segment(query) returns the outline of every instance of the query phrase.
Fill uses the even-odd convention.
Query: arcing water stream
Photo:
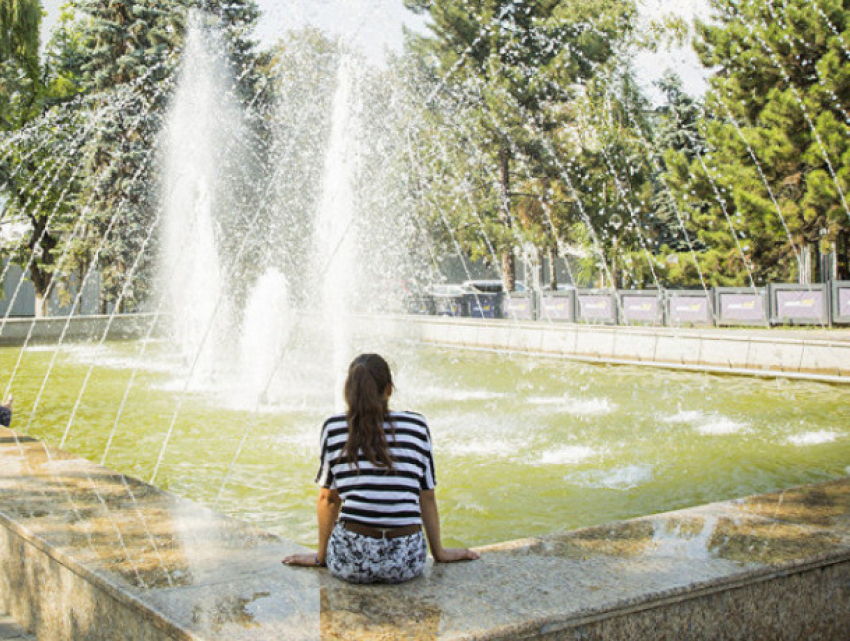
[[[423,238],[422,221],[411,219],[410,198],[420,198],[435,214],[468,277],[472,274],[445,204],[472,199],[468,176],[448,177],[437,187],[420,181],[419,171],[463,152],[483,175],[492,170],[480,149],[449,149],[443,137],[429,156],[413,144],[414,127],[404,110],[382,114],[381,126],[397,135],[390,142],[363,134],[373,124],[363,117],[366,89],[356,56],[342,48],[315,67],[333,69],[334,80],[315,93],[302,91],[310,80],[303,68],[285,70],[279,104],[263,115],[275,130],[273,142],[262,149],[270,165],[251,173],[260,156],[233,90],[234,81],[214,31],[195,18],[191,25],[158,156],[144,159],[158,165],[161,206],[130,271],[126,288],[161,224],[160,299],[150,304],[172,331],[164,341],[152,334],[135,343],[111,344],[104,339],[85,345],[65,344],[67,322],[57,345],[32,345],[0,349],[0,367],[12,373],[18,419],[30,433],[308,544],[314,540],[313,478],[319,427],[326,414],[339,406],[342,374],[349,359],[360,350],[383,350],[394,363],[398,386],[394,407],[422,411],[431,419],[447,532],[469,544],[483,543],[564,529],[784,487],[849,473],[850,439],[847,390],[827,386],[571,364],[504,355],[465,355],[383,342],[380,336],[354,336],[346,325],[346,313],[367,309],[377,290],[407,276],[429,271],[420,254],[405,256],[411,238]],[[542,145],[570,190],[608,276],[599,231],[582,206],[573,169],[549,142]],[[387,155],[403,156],[412,176],[386,194]],[[429,108],[452,102],[443,81],[423,89]],[[518,169],[531,176],[534,161],[507,135]],[[535,115],[506,98],[531,131],[541,133]],[[477,228],[494,264],[499,261],[481,216]],[[444,121],[472,141],[476,133],[448,114]],[[382,85],[372,96],[399,91],[393,98],[403,105],[405,91]],[[651,267],[637,212],[628,209]],[[605,156],[610,177],[623,192],[616,168]],[[747,265],[736,228],[727,216],[740,256]],[[483,119],[497,131],[501,125],[491,114]],[[719,202],[724,196],[706,167]],[[563,239],[556,239],[568,269]],[[112,232],[121,204],[106,232]]]
[[[460,353],[359,339],[357,348],[381,350],[392,359],[398,386],[392,406],[424,412],[429,420],[435,445],[438,484],[448,537],[460,543],[479,544],[572,528],[812,482],[847,474],[850,457],[850,390],[829,385],[657,371],[628,367],[596,366],[494,354]],[[205,503],[308,545],[313,544],[316,452],[321,423],[334,406],[335,374],[306,346],[290,353],[266,403],[259,403],[224,384],[186,396],[157,477],[158,486]],[[148,479],[156,463],[170,418],[180,402],[187,365],[162,341],[151,343],[141,357],[142,342],[66,347],[57,361],[32,434],[52,442],[61,437],[90,361],[100,363],[80,405],[67,448],[97,462],[102,458],[130,376],[136,377],[111,446],[108,466],[136,477]],[[24,416],[55,348],[45,346],[28,350],[18,395],[20,417]],[[16,355],[14,348],[1,348],[0,368]],[[250,424],[250,437],[239,445]]]

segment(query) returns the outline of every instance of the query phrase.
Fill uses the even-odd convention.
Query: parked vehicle
[[[466,290],[470,292],[499,293],[505,291],[501,280],[468,280],[463,283],[462,287]]]
[[[432,285],[429,289],[429,295],[433,302],[434,314],[438,315],[455,317],[467,315],[467,310],[466,293],[463,287],[453,284],[442,284],[440,285]]]

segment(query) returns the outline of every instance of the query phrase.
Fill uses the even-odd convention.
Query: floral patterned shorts
[[[334,529],[329,540],[326,560],[329,571],[334,577],[355,583],[373,583],[377,582],[398,583],[410,580],[422,574],[427,556],[427,549],[424,535],[421,531],[412,535],[389,539],[376,539],[352,532],[337,524]]]

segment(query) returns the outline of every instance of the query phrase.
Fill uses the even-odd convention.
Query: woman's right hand
[[[286,565],[309,567],[327,567],[324,563],[320,561],[317,554],[310,553],[298,554],[287,556],[281,562]]]
[[[464,548],[443,548],[440,553],[434,556],[435,561],[441,563],[450,563],[454,562],[476,560],[480,559],[480,554],[472,550]]]

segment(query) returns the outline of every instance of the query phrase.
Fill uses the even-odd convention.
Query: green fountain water
[[[843,476],[850,465],[850,388],[822,384],[719,376],[624,367],[600,366],[500,354],[459,352],[391,343],[379,347],[392,360],[398,385],[392,406],[423,412],[429,419],[435,446],[439,496],[447,541],[475,545],[570,529]],[[323,363],[287,367],[278,395],[261,404],[243,399],[233,383],[212,384],[184,395],[182,374],[166,343],[151,344],[140,358],[142,343],[110,343],[96,353],[92,345],[62,346],[28,433],[57,444],[62,437],[92,359],[98,361],[68,433],[66,448],[99,463],[113,428],[116,434],[105,465],[143,480],[150,478],[177,406],[182,403],[156,481],[158,486],[212,507],[245,430],[250,433],[216,508],[308,546],[315,542],[315,475],[320,424],[334,409],[333,375],[316,376]],[[25,352],[15,384],[17,430],[24,430],[55,347],[31,347]],[[8,371],[18,358],[18,347],[0,348],[0,369]],[[134,370],[136,374],[121,415],[119,411]]]

